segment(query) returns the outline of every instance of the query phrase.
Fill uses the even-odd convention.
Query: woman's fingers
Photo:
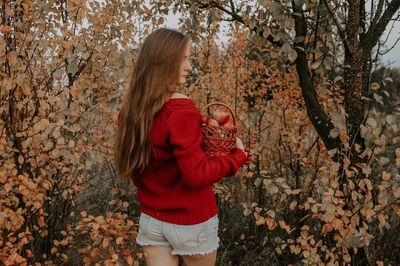
[[[240,149],[244,150],[245,148],[240,138],[236,138],[236,147]]]

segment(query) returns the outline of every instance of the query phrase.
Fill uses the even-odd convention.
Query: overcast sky
[[[393,67],[399,67],[400,69],[400,42],[398,42],[393,49],[386,54],[382,56],[381,57],[381,62],[386,65]],[[393,46],[393,45],[400,36],[400,22],[396,22],[391,32],[387,42],[387,47],[386,49]],[[166,17],[167,23],[166,21],[166,26],[172,28],[177,28],[178,26],[178,15],[175,15],[171,14]],[[386,39],[389,30],[388,28],[384,35]],[[381,38],[382,42],[385,39]]]
[[[393,67],[400,67],[400,42],[398,42],[392,50],[386,54],[381,57],[382,63],[386,64],[384,65],[389,65]],[[388,48],[395,44],[396,40],[400,38],[400,22],[397,21],[395,24],[393,29],[389,36],[387,43]],[[385,39],[388,33],[388,28],[385,34]],[[382,40],[384,40],[383,37]]]

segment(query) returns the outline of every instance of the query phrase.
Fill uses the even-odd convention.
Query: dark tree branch
[[[379,39],[378,42],[377,55],[384,55],[393,49],[397,44],[400,40],[400,37],[398,38],[397,39],[393,45],[389,48],[382,52],[381,53],[380,47],[384,45],[388,40],[391,35],[392,32],[394,28],[394,23],[392,23],[392,26],[390,28],[388,33],[386,37],[382,42]]]
[[[400,39],[399,37],[392,46],[385,51],[383,52],[379,51],[379,48],[378,50],[378,54],[380,55],[384,55],[388,53],[390,51],[399,43]]]
[[[360,22],[360,26],[362,29],[362,31],[363,35],[366,31],[366,19],[365,4],[365,0],[361,0],[360,7],[360,15],[361,17]]]
[[[373,21],[374,5],[374,0],[371,0],[370,3],[370,14],[369,19],[370,21],[369,20],[370,25],[371,25]]]
[[[360,15],[360,0],[354,0],[349,2],[348,12],[348,16],[346,22],[346,35],[347,41],[351,52],[352,53],[348,54],[345,53],[345,57],[349,58],[355,56],[355,55],[358,51],[357,50],[359,47],[358,43],[359,35],[359,27],[361,18]]]
[[[230,0],[231,9],[233,13],[237,13],[236,12],[235,6],[233,0]]]
[[[376,25],[382,13],[383,7],[385,0],[379,0],[376,12],[371,23],[370,28],[374,28]],[[371,11],[372,13],[372,8]],[[372,14],[371,15],[372,17]]]
[[[371,25],[367,33],[366,34],[366,40],[364,43],[365,47],[369,50],[371,50],[377,43],[380,37],[384,32],[389,22],[395,13],[395,12],[399,10],[400,6],[400,0],[392,0],[388,5],[388,6],[382,15],[376,23],[376,25]],[[376,16],[375,15],[374,22],[376,18]]]
[[[323,109],[318,100],[308,67],[307,56],[305,50],[305,45],[304,40],[296,44],[297,57],[295,61],[296,67],[300,82],[303,96],[306,105],[308,117],[309,117],[318,134],[324,142],[325,146],[329,151],[340,147],[340,141],[338,137],[334,138],[330,138],[330,132],[334,127],[328,116]],[[293,16],[295,23],[296,37],[307,36],[307,31],[306,20],[302,8],[292,1],[293,11],[294,13],[301,14],[301,16]],[[338,162],[339,158],[338,155],[335,155],[334,160]]]
[[[232,20],[230,21],[235,21],[240,23],[249,28],[249,24],[248,26],[243,19],[243,17],[239,15],[236,11],[237,10],[229,10],[216,1],[211,1],[208,3],[203,3],[199,1],[195,2],[198,3],[198,8],[203,9],[212,8],[216,8],[231,16]],[[256,26],[250,29],[251,30],[256,33],[261,37],[265,38],[272,44],[276,46],[281,47],[283,46],[283,42],[274,40],[274,38],[271,34],[266,37],[263,34],[262,25],[259,24],[261,23],[256,23]],[[186,4],[190,6],[193,4],[189,1],[185,1],[185,5]]]

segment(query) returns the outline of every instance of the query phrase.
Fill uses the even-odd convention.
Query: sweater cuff
[[[236,174],[240,167],[242,167],[245,163],[247,159],[246,153],[241,149],[237,148],[236,147],[232,153],[231,154],[232,159],[233,157],[234,165],[234,169],[232,169],[233,171],[229,174],[232,175]]]

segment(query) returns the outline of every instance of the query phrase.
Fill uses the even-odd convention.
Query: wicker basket
[[[216,105],[220,105],[226,107],[229,111],[233,120],[234,128],[231,128],[223,126],[211,126],[206,124],[201,126],[202,134],[202,146],[205,152],[210,156],[215,156],[226,155],[230,153],[236,146],[236,124],[235,117],[231,109],[225,103],[218,102],[208,104],[201,109],[201,114],[210,107]]]

